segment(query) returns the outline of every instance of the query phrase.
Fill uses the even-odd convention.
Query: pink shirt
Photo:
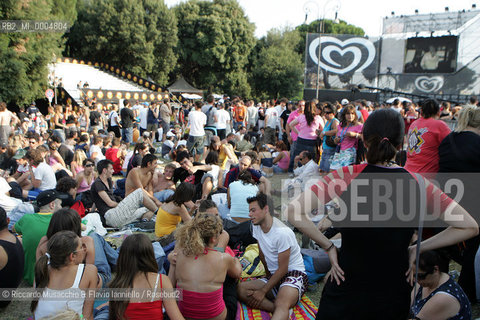
[[[287,124],[291,123],[294,120],[299,116],[302,115],[298,113],[298,110],[294,110],[289,116],[287,120]],[[290,130],[290,134],[292,139],[292,141],[296,141],[298,137],[297,133],[292,130]],[[296,128],[298,126],[297,124]]]
[[[342,128],[341,124],[338,124],[337,136],[340,137],[343,135],[345,135],[341,143],[341,150],[345,150],[353,147],[357,148],[358,139],[354,137],[347,136],[345,132],[352,132],[361,133],[363,128],[363,124],[358,124],[354,126],[347,127],[346,129]]]
[[[289,152],[287,151],[282,151],[284,154],[283,158],[279,160],[277,164],[280,168],[284,170],[288,169],[290,159]]]
[[[298,137],[303,139],[310,140],[315,140],[317,137],[316,131],[317,129],[322,130],[324,125],[324,123],[323,118],[318,115],[315,116],[313,121],[309,126],[306,119],[304,113],[297,118],[297,120],[299,123],[296,127],[299,132],[299,133]]]

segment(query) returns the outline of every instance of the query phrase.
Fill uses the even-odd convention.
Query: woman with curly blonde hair
[[[209,319],[222,320],[226,318],[227,312],[223,298],[223,283],[227,274],[234,278],[239,278],[242,270],[240,263],[237,259],[228,254],[219,252],[214,248],[217,246],[222,229],[222,220],[217,216],[209,214],[200,214],[177,230],[175,237],[177,241],[177,256],[175,264],[172,263],[169,274],[174,286],[183,290],[183,300],[179,301],[178,305],[183,317],[194,319]]]

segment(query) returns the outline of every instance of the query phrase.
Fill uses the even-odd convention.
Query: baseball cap
[[[175,137],[175,133],[174,135],[171,131],[168,131],[166,134],[167,137]]]
[[[0,146],[0,148],[7,148],[8,144],[7,146],[7,143],[1,143]]]
[[[341,101],[341,105],[345,105],[349,104],[349,100],[347,99],[342,99]]]
[[[46,190],[39,193],[36,199],[37,206],[40,207],[44,206],[50,203],[56,199],[60,199],[60,197],[59,193],[55,190],[51,189],[52,190]]]
[[[18,149],[13,157],[13,159],[17,160],[20,159],[24,158],[27,152],[25,149]]]

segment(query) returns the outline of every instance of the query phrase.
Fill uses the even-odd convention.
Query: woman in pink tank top
[[[290,159],[290,155],[288,151],[287,150],[286,144],[282,141],[278,141],[275,147],[278,154],[274,160],[273,161],[274,165],[273,167],[274,173],[283,173],[287,172],[289,164]]]

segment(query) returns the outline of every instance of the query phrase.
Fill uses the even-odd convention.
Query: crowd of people
[[[236,319],[237,301],[272,313],[272,319],[287,319],[308,288],[309,279],[294,228],[316,244],[315,248],[329,257],[329,270],[316,319],[471,319],[471,304],[480,299],[480,258],[476,203],[476,178],[464,179],[465,191],[461,200],[443,191],[429,179],[441,179],[442,173],[472,173],[480,171],[480,110],[474,96],[467,105],[452,106],[432,100],[413,103],[396,99],[391,105],[362,100],[333,102],[274,100],[256,103],[239,97],[216,99],[210,95],[205,100],[176,106],[167,99],[149,104],[124,100],[120,103],[106,106],[87,100],[87,107],[54,105],[43,113],[33,104],[15,114],[0,103],[0,279],[3,287],[17,288],[22,280],[44,292],[93,291],[104,288],[149,290],[158,294],[149,299],[110,300],[96,307],[91,299],[70,299],[51,301],[43,297],[32,301],[31,311],[36,319],[62,319],[61,315],[94,319],[119,319],[162,318],[164,313],[171,319]],[[444,222],[447,227],[426,229],[419,233],[418,226],[376,225],[348,225],[357,210],[350,198],[364,199],[368,205],[384,194],[354,189],[360,179],[371,181],[376,176],[397,177],[412,188],[406,199],[401,184],[394,185],[387,196],[394,203],[414,203],[417,213],[421,211],[418,199],[425,196],[428,217]],[[238,282],[246,265],[238,259],[250,244],[258,244],[259,258],[265,269],[265,276],[252,281]],[[150,237],[142,233],[129,235],[116,250],[97,232],[85,228],[98,217],[97,231],[105,228],[110,232],[132,228],[152,228]],[[457,284],[447,272],[452,258],[463,267]],[[338,221],[339,201],[347,204],[346,215]],[[373,216],[372,204],[358,208],[364,215]],[[402,213],[398,205],[381,209],[394,215]],[[181,289],[182,299],[160,294]],[[272,201],[278,196],[287,201],[285,207]],[[271,184],[275,175],[282,179],[281,185]],[[326,213],[320,219],[311,219],[318,212]],[[341,248],[336,247],[336,238],[341,238]],[[168,259],[158,259],[167,252]]]

